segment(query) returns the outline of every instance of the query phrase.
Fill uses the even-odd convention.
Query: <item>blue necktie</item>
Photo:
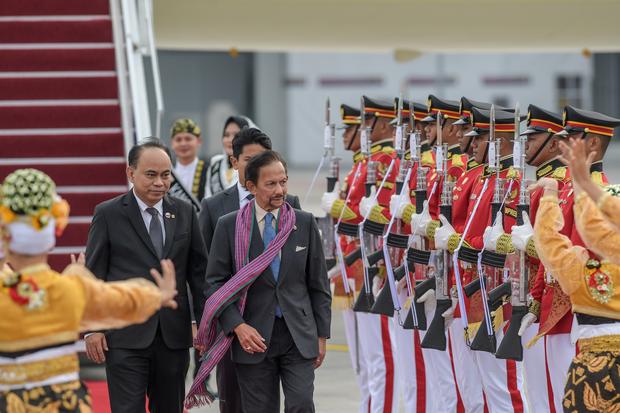
[[[273,226],[273,214],[268,212],[264,217],[265,223],[263,235],[264,248],[267,249],[268,246],[276,236],[275,230]],[[278,253],[274,258],[270,265],[276,283],[278,282],[279,272],[281,259]],[[275,314],[278,318],[282,317],[282,312],[280,306],[276,304]]]

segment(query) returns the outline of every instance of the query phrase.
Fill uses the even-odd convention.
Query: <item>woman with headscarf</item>
[[[0,187],[0,247],[8,263],[0,272],[0,412],[12,413],[35,412],[92,413],[91,396],[79,379],[78,342],[79,332],[106,329],[113,329],[144,322],[162,307],[175,308],[176,283],[174,265],[168,260],[161,261],[163,276],[151,269],[151,275],[158,286],[146,280],[147,274],[135,274],[138,278],[125,281],[108,283],[98,280],[82,264],[69,265],[61,275],[48,266],[48,255],[68,221],[69,205],[57,195],[54,182],[43,172],[33,169],[20,169],[8,175]]]
[[[254,128],[258,128],[250,118],[243,116],[230,116],[225,123],[222,137],[223,153],[215,155],[210,159],[209,166],[207,173],[205,197],[209,197],[234,185],[238,179],[237,172],[232,168],[232,164],[230,158],[232,155],[232,141],[235,135],[242,129],[250,127]]]

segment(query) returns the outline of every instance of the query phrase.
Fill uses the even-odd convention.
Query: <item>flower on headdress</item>
[[[1,221],[6,224],[13,222],[16,218],[16,215],[11,209],[4,205],[0,205],[0,221]]]
[[[56,200],[52,206],[51,211],[52,216],[55,218],[56,224],[56,236],[61,236],[64,230],[68,224],[68,219],[69,215],[70,207],[67,201],[57,196]]]

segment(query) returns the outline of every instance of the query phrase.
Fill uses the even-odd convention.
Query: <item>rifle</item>
[[[411,123],[410,150],[416,169],[416,184],[415,191],[416,211],[423,211],[423,205],[427,195],[427,181],[426,171],[422,164],[422,144],[419,133],[415,128],[414,106],[412,102],[410,108]],[[421,296],[429,290],[435,288],[435,278],[428,278],[420,282],[416,281],[416,285],[409,291],[411,299],[411,305],[403,326],[404,329],[413,329],[426,330],[427,326],[427,321],[423,303],[417,303],[416,298]],[[421,238],[415,241],[417,248],[409,248],[407,254],[407,262],[409,267],[415,269],[421,265],[428,266],[430,257],[430,253],[427,249],[425,240]]]
[[[510,359],[518,361],[523,361],[523,347],[521,338],[518,334],[522,319],[528,313],[527,299],[528,289],[529,269],[525,251],[518,251],[516,260],[512,259],[509,264],[511,270],[512,278],[511,304],[512,308],[510,324],[500,344],[496,353],[496,357],[502,359]],[[529,210],[529,195],[527,189],[527,182],[525,179],[525,165],[526,161],[525,146],[527,139],[525,136],[520,136],[520,120],[519,107],[517,103],[515,111],[515,144],[514,159],[519,162],[517,167],[522,177],[520,185],[519,202],[517,209],[517,225],[523,225],[523,213]]]
[[[486,251],[483,250],[478,257],[477,265],[481,294],[481,299],[483,306],[484,316],[477,334],[471,345],[471,350],[495,352],[496,348],[496,341],[488,298],[487,289],[487,276],[482,266],[482,260]],[[489,168],[491,173],[495,173],[496,178],[491,209],[491,225],[494,224],[497,213],[501,207],[502,201],[502,185],[500,177],[500,143],[498,139],[495,139],[495,108],[492,104],[490,111],[490,127],[488,149]],[[495,279],[496,271],[493,269],[493,274],[488,277]]]
[[[451,308],[452,304],[449,288],[450,267],[451,261],[449,252],[446,250],[434,250],[436,275],[435,274],[436,284],[435,294],[436,298],[436,309],[432,320],[424,338],[421,343],[421,348],[428,348],[445,351],[447,345],[445,327],[445,320],[442,314],[446,311]],[[448,145],[442,142],[442,132],[443,120],[441,112],[437,113],[437,131],[438,155],[437,159],[438,171],[442,176],[443,182],[441,195],[440,212],[450,223],[452,216],[452,198],[453,182],[450,182],[448,172]]]
[[[356,229],[360,242],[360,248],[363,265],[364,277],[364,282],[353,308],[355,312],[370,312],[371,308],[374,303],[374,296],[372,290],[372,277],[370,275],[370,267],[367,256],[368,254],[366,243],[373,241],[369,236],[367,240],[363,230],[364,218],[362,225],[358,225]],[[369,128],[365,124],[366,119],[364,98],[362,96],[361,101],[361,117],[360,136],[361,152],[366,160],[367,164],[367,171],[365,186],[365,194],[367,197],[371,196],[376,182],[376,173],[377,163],[370,160],[370,143]]]
[[[330,99],[328,98],[326,102],[325,111],[324,146],[324,153],[323,158],[329,159],[329,171],[326,179],[327,183],[327,191],[332,193],[339,178],[339,166],[340,158],[335,156],[335,125],[330,122]],[[317,218],[317,223],[322,235],[323,252],[325,257],[326,263],[328,269],[332,267],[336,264],[335,245],[336,240],[334,230],[333,219],[328,213],[324,217]],[[346,273],[343,277],[343,281],[346,282]]]
[[[387,281],[379,293],[371,310],[372,313],[384,315],[392,317],[395,311],[400,315],[401,305],[398,296],[396,286],[397,276],[396,272],[402,267],[402,273],[409,272],[406,264],[393,271],[392,259],[388,246],[392,251],[394,256],[393,259],[398,261],[400,254],[399,249],[406,249],[408,242],[408,235],[401,234],[402,224],[402,220],[392,215],[383,238],[383,247],[386,269]],[[405,158],[405,148],[406,144],[402,117],[403,107],[403,98],[401,94],[398,100],[395,148],[397,156],[400,160],[399,171],[396,181],[396,191],[401,197],[403,194],[403,190],[408,191],[408,184],[411,173],[408,162]],[[396,233],[391,231],[395,223],[396,225]],[[401,324],[399,316],[399,323]]]

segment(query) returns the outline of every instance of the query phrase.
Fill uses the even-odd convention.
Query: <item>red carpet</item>
[[[109,405],[109,400],[107,387],[107,383],[104,381],[85,381],[86,384],[90,391],[92,397],[93,403],[93,413],[111,413]],[[148,412],[148,406],[146,410]]]
[[[87,381],[85,382],[90,392],[92,397],[93,407],[93,413],[111,413],[109,405],[109,399],[108,395],[107,382],[103,381]]]
[[[86,15],[103,14],[107,15],[109,11],[109,0],[31,0],[27,1],[21,0],[3,0],[0,3],[0,16],[30,16],[35,15],[39,16],[48,15]]]
[[[125,166],[125,145],[122,131],[120,105],[115,100],[119,97],[109,0],[0,0],[0,45],[11,44],[0,49],[0,102],[0,147],[3,148],[0,167],[0,181],[16,169],[28,167],[37,168],[50,175],[59,187],[74,187],[61,190],[61,195],[66,197],[71,205],[71,216],[91,217],[97,204],[115,196],[110,190],[126,191],[127,185]],[[57,243],[58,248],[71,247],[76,252],[84,249],[89,227],[88,223],[71,223]],[[49,256],[52,268],[63,269],[70,261],[66,251],[57,249]],[[93,383],[95,394],[106,395],[105,384]],[[59,72],[60,78],[44,72]],[[51,16],[45,20],[37,16]],[[100,408],[101,413],[110,411]],[[39,129],[46,132],[31,132]]]
[[[13,50],[9,49],[0,51],[0,71],[70,71],[99,70],[116,70],[115,65],[114,50],[111,48],[103,49],[63,49]]]
[[[31,125],[40,128],[93,128],[120,127],[120,109],[118,105],[97,105],[95,106],[27,106],[3,107],[0,113],[0,123],[3,129],[9,129],[22,128],[26,125]]]
[[[69,148],[71,149],[70,156],[81,157],[101,157],[122,156],[124,149],[123,135],[120,132],[118,133],[94,134],[85,135],[81,134],[37,135],[30,135],[0,136],[0,147],[2,147],[2,158],[24,158],[67,157]],[[25,146],[24,142],[29,142]]]
[[[47,78],[0,78],[0,100],[68,99],[116,99],[118,95],[117,90],[117,79],[115,75],[108,77],[80,77],[56,78],[52,81]]]
[[[112,29],[110,20],[104,20],[99,18],[91,21],[63,21],[62,23],[51,21],[28,21],[0,22],[0,43],[108,43],[112,42]]]
[[[116,164],[80,165],[43,165],[34,163],[26,165],[21,165],[18,167],[23,168],[29,167],[36,168],[48,174],[56,182],[57,186],[80,185],[118,185],[126,183],[125,162]],[[2,179],[17,168],[11,165],[0,165],[0,178]]]

